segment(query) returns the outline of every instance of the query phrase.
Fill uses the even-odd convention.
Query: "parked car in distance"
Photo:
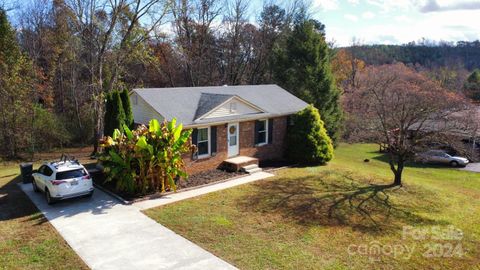
[[[423,163],[429,163],[442,164],[449,165],[453,167],[456,167],[460,166],[464,167],[470,162],[467,158],[455,156],[452,156],[440,150],[431,150],[426,152],[422,153],[416,155],[416,160]]]
[[[57,162],[49,162],[45,163],[36,171],[32,174],[33,178],[32,185],[35,192],[41,191],[45,193],[46,200],[48,204],[51,204],[58,200],[60,200],[83,196],[91,197],[94,191],[92,180],[88,172],[85,167],[75,160],[70,160],[64,159]]]

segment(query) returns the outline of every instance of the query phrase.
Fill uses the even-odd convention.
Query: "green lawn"
[[[149,216],[222,258],[242,269],[442,269],[480,269],[480,174],[439,167],[408,167],[405,172],[404,188],[391,188],[385,185],[391,183],[392,175],[375,145],[343,145],[337,149],[335,159],[326,166],[286,169],[277,172],[277,177],[146,211]],[[414,239],[410,233],[402,239],[404,229],[411,233],[413,229],[425,229],[426,239]],[[461,230],[463,237],[459,240],[448,239],[445,234]],[[444,232],[442,239],[433,239],[435,232]],[[375,252],[375,247],[380,247],[382,252]]]
[[[49,223],[17,185],[20,180],[18,176],[19,170],[18,165],[13,165],[9,166],[0,166],[0,269],[89,269],[85,264],[68,245]]]

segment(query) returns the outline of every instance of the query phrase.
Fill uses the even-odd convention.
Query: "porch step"
[[[241,168],[241,171],[243,171],[249,174],[251,174],[262,171],[262,170],[259,166],[258,168],[258,164],[250,164],[252,165],[248,165]]]
[[[229,171],[237,171],[241,170],[241,168],[251,165],[257,165],[257,168],[259,162],[257,158],[250,157],[244,156],[236,156],[238,157],[230,158],[228,159],[223,162],[221,167]]]

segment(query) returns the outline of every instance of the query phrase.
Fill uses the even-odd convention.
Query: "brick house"
[[[142,88],[131,91],[130,96],[135,123],[140,124],[148,124],[149,120],[154,118],[160,121],[164,119],[170,120],[174,118],[186,128],[193,128],[192,141],[197,147],[198,151],[185,157],[188,173],[193,173],[216,168],[222,165],[231,165],[231,169],[235,170],[251,164],[250,170],[260,160],[273,160],[282,159],[284,154],[285,138],[287,130],[287,117],[305,108],[308,104],[276,85],[253,85],[247,86],[187,87],[183,88]]]

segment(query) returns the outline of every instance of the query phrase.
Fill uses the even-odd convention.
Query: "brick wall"
[[[272,160],[279,159],[283,158],[284,150],[284,142],[286,133],[287,123],[287,117],[279,117],[273,119],[273,126],[272,143],[260,146],[255,146],[254,141],[254,135],[255,121],[252,121],[240,123],[240,155],[254,157],[258,158],[261,160]]]
[[[284,150],[284,143],[287,125],[287,117],[279,117],[273,119],[273,128],[272,143],[260,146],[254,146],[254,133],[255,121],[240,122],[239,125],[239,155],[254,157],[261,159],[259,160],[279,159],[283,158]],[[217,125],[217,152],[215,156],[194,160],[191,159],[191,154],[184,156],[187,172],[190,174],[194,174],[203,171],[217,168],[227,158],[227,124]]]

